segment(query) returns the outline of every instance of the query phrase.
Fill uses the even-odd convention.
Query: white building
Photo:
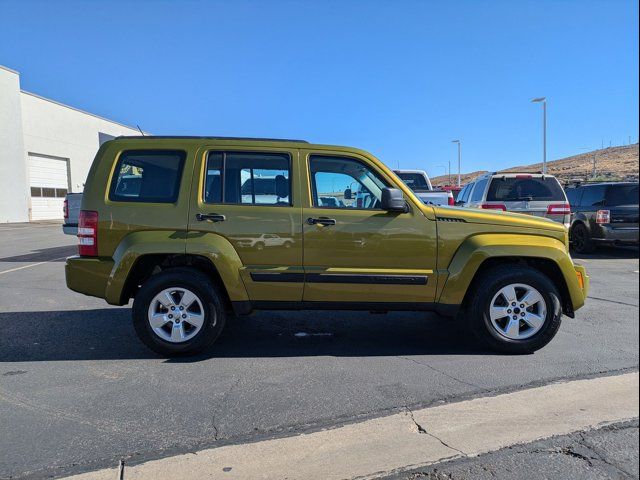
[[[62,203],[67,192],[82,192],[87,173],[100,144],[109,139],[121,135],[137,135],[141,133],[136,129],[21,90],[19,73],[0,65],[0,222],[25,222],[38,220],[62,218]]]

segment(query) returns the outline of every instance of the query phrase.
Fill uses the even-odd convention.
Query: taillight
[[[81,210],[79,215],[78,234],[78,251],[80,256],[97,256],[98,254],[97,236],[98,222],[98,212],[94,211]]]
[[[610,211],[608,210],[598,210],[596,214],[596,223],[599,224],[606,224],[610,223],[611,218]]]
[[[566,215],[572,214],[571,213],[570,205],[567,203],[563,203],[565,204],[553,204],[549,205],[547,210],[547,214]]]
[[[455,205],[455,201],[452,194],[448,198],[448,204],[449,206],[453,206]]]
[[[532,177],[534,176],[525,174],[526,175],[519,174],[521,175],[516,175],[515,179],[529,179],[534,178]]]
[[[490,209],[506,211],[507,209],[505,205],[503,204],[485,204],[487,203],[481,205],[482,210],[483,209]]]
[[[63,203],[63,216],[66,222],[67,219],[68,221],[69,214],[68,205],[68,201],[66,198]]]

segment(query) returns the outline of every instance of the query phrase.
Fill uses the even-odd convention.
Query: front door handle
[[[321,217],[317,218],[308,218],[306,222],[310,225],[317,225],[317,224],[325,226],[331,226],[336,225],[336,220],[334,219],[329,218],[325,217]]]
[[[207,214],[197,213],[196,216],[196,220],[199,221],[206,221],[219,222],[227,220],[225,215],[213,214]]]

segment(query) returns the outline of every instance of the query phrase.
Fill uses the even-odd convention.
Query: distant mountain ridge
[[[620,180],[631,179],[638,180],[639,158],[639,145],[637,143],[626,146],[618,146],[601,149],[547,162],[548,173],[557,177],[563,182],[575,179],[589,179],[592,175],[594,154],[596,158],[596,178],[603,180]],[[542,170],[542,163],[520,166],[500,170],[498,172],[536,172]],[[465,184],[489,170],[462,173],[462,183]],[[431,178],[433,185],[445,185],[450,181],[447,174]],[[457,176],[452,172],[451,179],[453,184],[457,181]]]

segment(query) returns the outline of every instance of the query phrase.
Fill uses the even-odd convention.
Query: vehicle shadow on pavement
[[[248,317],[230,318],[222,335],[214,345],[201,355],[166,360],[173,363],[196,362],[214,358],[328,356],[372,356],[476,354],[494,354],[478,347],[477,341],[466,332],[459,323],[425,312],[401,312],[373,315],[366,312],[261,312]],[[0,363],[42,361],[137,359],[156,359],[161,357],[148,349],[138,340],[133,328],[129,308],[106,308],[93,310],[0,313]]]
[[[640,249],[636,247],[610,247],[598,247],[593,253],[585,254],[578,254],[572,250],[571,254],[574,259],[637,259],[640,255]]]
[[[77,245],[68,245],[64,246],[54,247],[34,250],[30,253],[0,258],[0,262],[39,262],[54,261],[61,262],[65,261],[65,258],[76,254],[78,249]]]

